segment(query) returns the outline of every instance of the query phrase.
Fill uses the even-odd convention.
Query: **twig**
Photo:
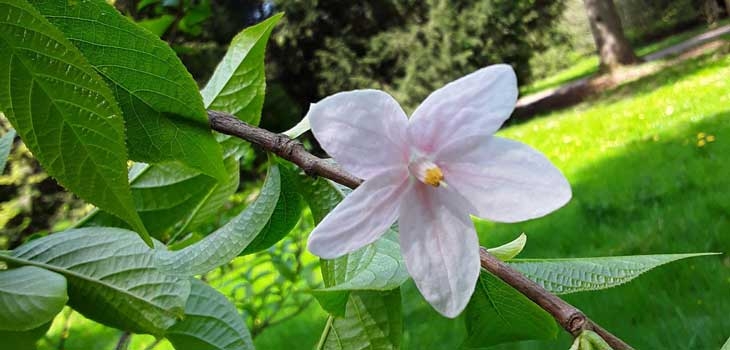
[[[317,157],[306,151],[301,143],[281,134],[276,134],[269,131],[246,124],[235,117],[225,113],[213,111],[208,111],[208,115],[212,129],[222,133],[240,138],[260,146],[264,149],[292,162],[301,168],[309,175],[316,175],[327,178],[351,188],[356,187],[363,181],[331,163]]]
[[[131,339],[131,333],[127,331],[124,331],[120,336],[120,337],[115,348],[115,350],[127,350]]]
[[[280,324],[293,318],[297,316],[307,309],[314,299],[310,298],[300,305],[292,312],[274,321],[273,318],[278,313],[279,309],[273,315],[257,326],[255,324],[251,329],[251,335],[254,339],[263,332],[267,328]]]
[[[268,151],[272,152],[302,168],[308,175],[324,177],[351,188],[355,188],[362,183],[362,180],[329,162],[319,158],[306,151],[300,143],[285,136],[246,124],[234,116],[222,112],[208,111],[208,115],[212,129],[225,134],[237,137],[257,145]],[[501,279],[527,297],[553,316],[556,321],[571,335],[576,336],[583,330],[592,330],[598,334],[615,350],[628,350],[633,348],[620,339],[602,328],[573,306],[547,291],[538,284],[530,280],[518,272],[488,253],[485,248],[481,248],[480,254],[481,264],[483,268]]]
[[[156,338],[155,340],[146,347],[145,346],[145,350],[152,350],[161,342],[163,338]]]
[[[269,316],[259,324],[254,324],[251,328],[250,332],[254,339],[259,335],[267,328],[277,325],[293,318],[300,314],[310,306],[314,299],[311,295],[309,299],[302,303],[298,303],[294,311],[289,313],[282,317],[275,319],[278,314],[283,310],[286,310],[286,303],[297,294],[290,290],[295,289],[294,282],[286,288],[282,284],[280,293],[282,297],[278,304],[278,307],[268,315]],[[294,274],[297,275],[301,274],[303,264],[301,258],[303,250],[303,245],[301,241],[301,237],[298,237],[293,244],[295,247],[293,254],[295,259],[295,267]],[[298,302],[294,299],[294,303]]]
[[[57,348],[59,350],[65,350],[65,343],[68,338],[71,325],[71,318],[73,314],[73,309],[68,308],[66,312],[64,313],[65,319],[64,319],[62,328],[59,341]]]

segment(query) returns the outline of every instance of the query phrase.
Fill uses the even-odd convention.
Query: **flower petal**
[[[367,179],[394,167],[406,166],[409,155],[405,142],[407,118],[399,104],[387,93],[377,90],[354,90],[356,91],[343,92],[330,96],[311,106],[308,115],[313,133],[323,149],[345,169],[359,177]]]
[[[478,239],[472,222],[465,208],[467,204],[460,195],[443,187],[435,188],[416,182],[406,195],[401,205],[399,223],[401,249],[405,258],[406,266],[422,295],[438,312],[447,317],[454,318],[462,312],[474,291],[480,268]]]
[[[571,188],[566,178],[544,155],[528,146],[516,141],[496,137],[492,137],[478,142],[466,142],[457,147],[448,147],[438,154],[437,162],[442,166],[445,181],[468,200],[476,210],[473,215],[499,222],[518,222],[543,216],[565,205],[571,199]]]
[[[314,254],[326,259],[333,259],[354,251],[373,242],[383,235],[396,220],[400,203],[408,187],[408,176],[406,170],[398,170],[385,172],[367,180],[350,194],[315,227],[308,240],[308,249]]]
[[[408,126],[408,132],[411,143],[416,145],[423,153],[430,153],[438,150],[452,141],[472,135],[480,135],[485,137],[494,133],[511,114],[515,106],[518,94],[516,75],[509,65],[499,64],[486,67],[452,82],[430,94],[422,104],[415,111]]]

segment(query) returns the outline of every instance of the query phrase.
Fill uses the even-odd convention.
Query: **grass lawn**
[[[594,54],[576,58],[571,67],[545,78],[537,80],[521,88],[520,95],[524,96],[556,87],[581,78],[589,76],[597,72],[599,63],[598,56]],[[635,48],[637,55],[644,56],[677,44],[709,30],[707,26],[702,25],[696,28],[670,36],[662,40],[641,46]],[[730,23],[730,20],[726,19],[718,21],[717,25],[720,26]]]
[[[495,224],[478,220],[477,226],[483,245],[494,246],[513,239],[522,231],[530,237],[522,257],[573,257],[696,252],[721,252],[725,254],[676,262],[653,271],[626,285],[600,292],[570,295],[565,298],[602,325],[639,349],[718,349],[730,335],[730,192],[730,59],[725,48],[725,54],[712,54],[688,61],[603,94],[574,108],[546,115],[502,130],[499,135],[525,142],[545,153],[567,176],[573,187],[573,200],[564,208],[545,218],[517,224]],[[463,338],[464,330],[461,322],[441,318],[425,304],[410,283],[404,287],[405,330],[404,349],[457,349]],[[318,339],[326,316],[315,303],[297,317],[264,331],[255,341],[259,349],[311,349]],[[111,349],[120,333],[84,320],[76,313],[66,349]],[[568,349],[571,340],[563,332],[555,342],[526,342],[500,347],[504,349]],[[58,318],[47,340],[42,342],[42,349],[54,349],[63,324]],[[144,342],[150,339],[134,336],[134,342]]]

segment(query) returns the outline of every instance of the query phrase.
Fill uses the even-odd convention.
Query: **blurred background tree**
[[[613,0],[584,0],[584,4],[586,9],[591,30],[599,57],[601,70],[611,71],[621,66],[639,63],[640,60],[635,53],[624,33],[620,18],[615,7]]]
[[[513,64],[522,80],[530,78],[529,60],[533,52],[546,48],[556,33],[554,25],[563,8],[563,0],[513,1],[509,0],[469,1],[430,0],[426,1],[375,1],[353,4],[336,1],[310,1],[312,6],[303,6],[301,1],[278,0],[275,6],[288,14],[271,53],[277,69],[272,78],[281,81],[293,99],[303,105],[335,92],[360,88],[379,88],[390,92],[408,108],[413,108],[431,91],[449,81],[484,66],[499,62]]]

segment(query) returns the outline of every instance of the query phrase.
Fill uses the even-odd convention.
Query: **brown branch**
[[[292,162],[304,170],[306,174],[324,177],[351,188],[356,187],[363,181],[331,163],[317,157],[306,151],[300,142],[291,139],[285,135],[272,133],[266,130],[249,125],[230,115],[220,112],[208,111],[208,115],[212,129],[222,133],[243,139],[260,146],[264,149]]]
[[[233,116],[222,112],[208,111],[208,115],[212,129],[225,134],[235,136],[255,144],[297,165],[310,175],[324,177],[351,188],[355,188],[362,183],[362,180],[329,162],[317,157],[306,151],[300,143],[281,134],[276,134],[269,131],[246,124]],[[482,247],[480,251],[481,267],[498,277],[527,297],[553,316],[556,321],[568,332],[574,336],[578,336],[582,330],[592,330],[602,337],[614,350],[627,350],[633,348],[620,339],[602,328],[590,319],[579,310],[546,290],[538,284],[530,280],[520,273],[488,253],[486,249]]]

